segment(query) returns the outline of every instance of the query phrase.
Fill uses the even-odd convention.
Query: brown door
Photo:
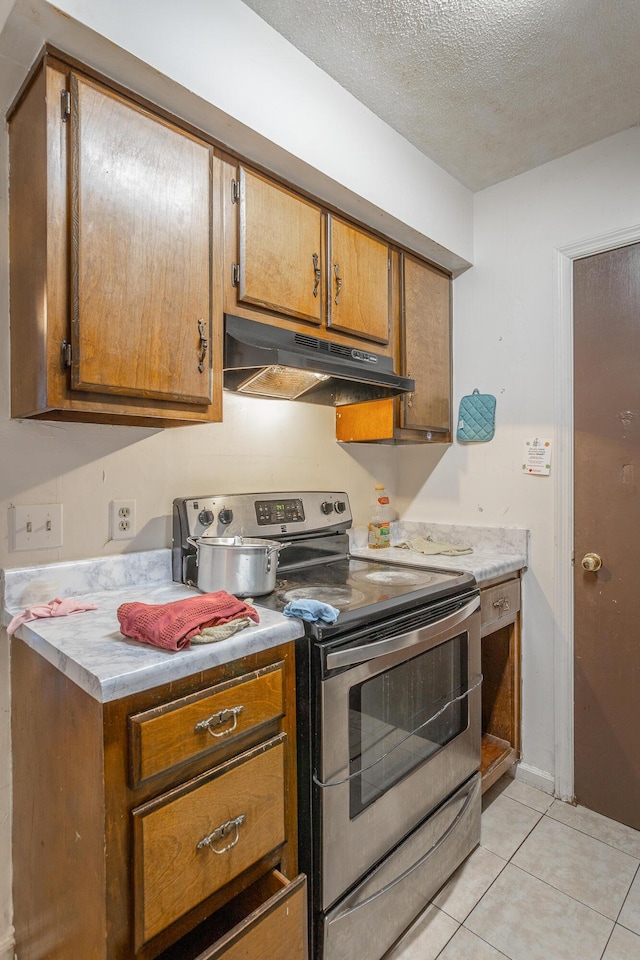
[[[209,403],[211,395],[211,148],[91,81],[71,75],[72,121],[72,388],[138,397]]]
[[[580,260],[574,264],[575,418],[575,793],[578,803],[640,830],[640,302],[640,243]],[[591,572],[582,566],[590,552],[601,557],[601,569]]]

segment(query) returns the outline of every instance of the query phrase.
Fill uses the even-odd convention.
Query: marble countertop
[[[3,622],[6,627],[14,615],[32,603],[47,602],[57,596],[70,596],[97,605],[98,609],[65,617],[35,620],[19,626],[16,635],[98,701],[105,702],[148,689],[301,637],[304,631],[301,622],[254,604],[260,616],[260,622],[221,642],[190,646],[174,652],[125,638],[120,632],[116,612],[119,605],[125,602],[163,603],[198,594],[197,590],[172,581],[169,549],[101,559],[3,571]]]
[[[176,653],[122,637],[116,613],[119,605],[125,602],[165,603],[198,594],[196,590],[172,580],[170,549],[159,549],[140,553],[122,554],[103,558],[5,570],[1,572],[3,624],[32,604],[47,602],[56,597],[72,597],[96,604],[99,609],[60,618],[34,620],[20,626],[15,634],[101,703],[106,702],[243,657],[251,653],[297,639],[305,634],[301,622],[260,606],[259,599],[255,603],[261,622],[217,643],[190,646]],[[376,561],[473,573],[479,585],[526,568],[528,561],[529,531],[515,528],[476,527],[397,521],[391,524],[392,545],[421,536],[472,549],[472,553],[454,556],[427,555],[393,546],[375,551]],[[359,526],[349,531],[351,554],[371,559],[372,552],[367,545],[367,528]]]
[[[521,528],[480,527],[399,521],[391,523],[391,546],[373,551],[367,546],[367,529],[363,527],[354,528],[350,533],[350,551],[352,555],[371,559],[374,554],[376,561],[472,573],[480,586],[497,578],[521,571],[528,566],[529,531]],[[467,546],[471,548],[471,553],[452,556],[437,554],[426,555],[413,550],[394,546],[402,542],[426,537],[455,546]]]

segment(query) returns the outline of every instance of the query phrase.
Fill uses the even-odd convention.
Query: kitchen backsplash
[[[421,537],[430,537],[434,540],[449,543],[455,546],[469,546],[475,550],[489,551],[499,554],[514,554],[529,557],[529,531],[525,529],[505,527],[492,527],[469,526],[428,522],[416,522],[394,521],[391,525],[391,545]],[[350,541],[352,548],[363,548],[367,546],[368,531],[366,526],[358,526],[349,531]]]

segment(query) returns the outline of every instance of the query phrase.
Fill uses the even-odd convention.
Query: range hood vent
[[[396,396],[414,390],[414,380],[394,374],[392,358],[365,349],[355,348],[225,313],[224,370],[224,389],[261,397],[271,397],[331,405],[340,405]]]

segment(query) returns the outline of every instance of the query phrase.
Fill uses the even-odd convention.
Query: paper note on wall
[[[523,473],[531,475],[538,475],[547,476],[550,474],[551,452],[551,440],[542,438],[525,439],[524,454],[522,469]]]

